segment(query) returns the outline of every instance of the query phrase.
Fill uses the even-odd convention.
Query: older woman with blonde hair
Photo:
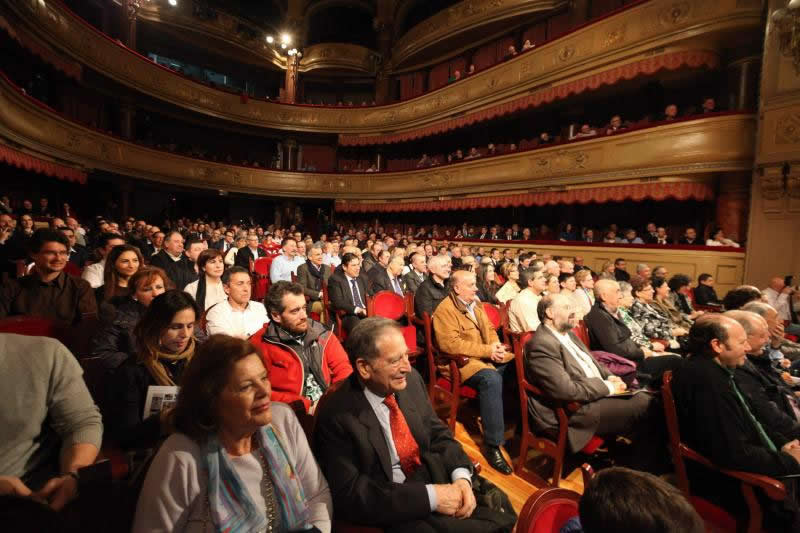
[[[616,280],[615,271],[615,263],[612,261],[607,261],[603,263],[600,275],[599,275],[598,279],[605,279],[614,281]]]
[[[156,531],[190,532],[221,531],[232,533],[312,531],[326,533],[331,531],[332,501],[328,485],[311,451],[303,430],[293,412],[287,405],[271,401],[271,385],[258,348],[246,341],[225,335],[214,335],[200,348],[183,375],[181,391],[171,418],[175,431],[160,448],[147,473],[138,502],[132,531],[136,533]]]
[[[572,295],[572,300],[575,307],[575,312],[579,321],[584,315],[588,314],[595,302],[594,287],[594,280],[591,271],[586,268],[575,273],[576,288]]]
[[[500,270],[502,276],[506,281],[498,291],[496,292],[495,297],[500,304],[504,304],[508,301],[514,299],[519,293],[521,289],[518,284],[520,275],[518,266],[512,261],[502,263]]]

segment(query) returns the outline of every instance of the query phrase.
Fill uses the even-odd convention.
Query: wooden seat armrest
[[[424,320],[423,320],[419,318],[415,315],[411,315],[409,318],[411,324],[416,326],[423,327],[424,329],[425,324]]]
[[[742,482],[760,489],[764,491],[770,499],[777,501],[781,501],[785,499],[786,495],[786,491],[783,483],[774,478],[768,476],[741,471],[729,470],[721,468],[715,465],[703,456],[684,445],[681,445],[681,454],[687,458],[700,464],[706,467],[738,480]]]
[[[510,344],[504,343],[503,344],[504,348],[507,353],[512,353],[514,352],[513,348]]]
[[[461,354],[451,354],[438,350],[438,358],[442,359],[445,361],[454,361],[459,368],[464,367],[469,361],[471,357]]]
[[[337,309],[339,310],[335,310],[335,315],[339,317],[343,317],[346,316],[347,312],[345,310]]]

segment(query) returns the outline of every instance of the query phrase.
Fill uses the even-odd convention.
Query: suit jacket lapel
[[[382,428],[372,407],[360,388],[354,388],[356,399],[360,409],[359,420],[367,429],[368,438],[375,450],[379,458],[382,467],[389,481],[392,481],[392,472],[390,460],[390,454]]]

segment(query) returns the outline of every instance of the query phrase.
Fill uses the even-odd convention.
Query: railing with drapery
[[[344,201],[336,201],[337,212],[401,212],[459,210],[517,207],[526,207],[563,204],[579,204],[653,200],[660,201],[669,199],[707,201],[714,200],[714,189],[710,184],[694,182],[668,182],[625,185],[620,186],[579,188],[562,191],[548,191],[519,194],[452,199],[437,201],[407,202],[366,203]]]
[[[42,159],[1,144],[0,145],[0,161],[4,162],[16,167],[31,171],[66,180],[85,184],[87,179],[86,172],[64,165],[55,162]]]

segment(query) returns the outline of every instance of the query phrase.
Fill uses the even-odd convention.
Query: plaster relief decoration
[[[683,23],[691,16],[691,4],[687,1],[674,4],[662,11],[659,15],[659,22],[664,27],[675,26]]]
[[[761,177],[761,194],[763,199],[771,201],[779,200],[784,195],[784,186],[783,188],[784,180],[782,175],[768,175],[766,174]]]
[[[625,25],[620,27],[609,32],[603,40],[601,44],[601,48],[604,49],[612,47],[624,41],[626,29]]]
[[[434,189],[448,186],[455,182],[456,174],[455,172],[450,172],[448,173],[435,173],[423,176],[422,179],[423,184],[428,188]]]
[[[547,156],[530,159],[532,171],[537,174],[559,173],[574,170],[582,170],[586,168],[586,164],[589,159],[588,153],[581,151],[571,151],[561,150],[553,154],[552,153]]]
[[[800,113],[790,113],[779,118],[776,124],[775,139],[775,143],[779,145],[792,144],[796,144],[800,143]]]
[[[558,50],[557,55],[560,62],[565,62],[572,58],[575,54],[575,46],[567,45]]]

